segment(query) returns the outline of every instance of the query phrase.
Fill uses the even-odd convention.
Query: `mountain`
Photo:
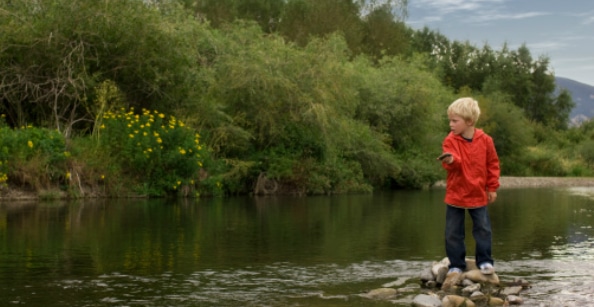
[[[594,117],[594,86],[586,84],[573,80],[561,77],[555,77],[556,84],[558,89],[566,89],[571,95],[576,105],[570,114],[570,120],[572,125],[578,125],[582,122],[590,119]]]

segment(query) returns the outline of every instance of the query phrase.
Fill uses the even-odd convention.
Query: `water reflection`
[[[430,263],[443,257],[443,226],[444,221],[443,190],[434,190],[302,198],[239,198],[190,201],[136,200],[104,200],[44,203],[5,203],[0,205],[0,301],[17,305],[74,306],[354,306],[407,306],[420,289],[417,276]],[[523,277],[534,285],[525,293],[527,306],[588,306],[592,300],[594,265],[593,239],[594,201],[587,189],[513,189],[500,191],[497,203],[490,208],[494,231],[494,258],[502,281]],[[358,295],[383,285],[398,287],[402,294],[396,302],[371,302]],[[472,240],[467,238],[468,250],[473,251]]]

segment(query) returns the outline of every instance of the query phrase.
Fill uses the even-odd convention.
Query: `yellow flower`
[[[103,123],[100,127],[100,129],[105,129],[105,125]]]
[[[66,172],[66,174],[65,175],[67,180],[69,180],[71,177],[71,173],[70,172]]]
[[[100,177],[102,181],[103,180],[105,179],[105,175],[102,174]]]
[[[181,181],[177,181],[177,185],[181,185]]]
[[[157,138],[157,142],[160,143],[162,143],[162,139],[161,138]]]
[[[28,144],[28,147],[33,148],[33,142],[29,140],[27,144]]]
[[[162,113],[160,113],[157,115],[161,118],[164,118],[166,116]]]
[[[131,138],[134,138],[134,135],[133,134],[129,134],[130,139]]]
[[[185,149],[181,149],[179,150],[180,154],[185,155],[186,153]]]

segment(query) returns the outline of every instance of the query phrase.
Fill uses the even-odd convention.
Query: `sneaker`
[[[479,267],[481,273],[485,275],[490,275],[494,274],[495,270],[492,264],[487,262],[482,264]]]
[[[461,269],[454,267],[449,269],[447,274],[454,273],[458,273],[460,274],[464,272]]]

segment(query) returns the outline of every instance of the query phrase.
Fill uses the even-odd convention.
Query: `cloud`
[[[551,15],[551,13],[535,11],[523,12],[519,13],[513,12],[506,12],[510,9],[505,4],[506,0],[414,0],[410,4],[429,13],[423,18],[423,22],[427,22],[440,21],[446,18],[447,15],[454,15],[458,13],[465,15],[464,19],[459,21],[466,23],[480,23],[504,20],[518,20],[532,18],[542,16]]]
[[[589,25],[593,23],[594,23],[594,16],[590,16],[586,18],[582,23],[584,25]]]
[[[553,41],[546,41],[534,43],[530,43],[526,44],[527,46],[533,53],[538,54],[548,53],[552,51],[559,50],[561,50],[568,47],[568,44],[565,43],[557,40]]]
[[[433,11],[438,15],[444,15],[459,11],[474,11],[479,10],[490,7],[495,4],[505,3],[505,0],[417,0],[415,1],[411,1],[410,4],[416,7],[421,7]]]
[[[490,21],[507,20],[515,20],[526,19],[535,17],[551,15],[550,13],[542,12],[537,12],[515,13],[506,14],[496,13],[492,13],[492,14],[484,12],[472,18],[473,21],[484,22]]]

